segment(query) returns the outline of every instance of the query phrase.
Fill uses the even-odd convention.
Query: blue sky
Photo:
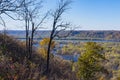
[[[75,15],[76,19],[77,24],[76,22],[77,25],[79,22],[82,27],[82,29],[98,30],[117,30],[119,29],[120,31],[120,21],[119,23],[120,19],[120,0],[76,0],[75,4],[74,2],[73,12],[74,12],[77,14]],[[75,19],[74,20],[75,22]]]
[[[73,0],[73,1],[70,6],[70,9],[64,14],[63,19],[64,20],[65,20],[72,23],[73,25],[80,26],[79,30],[120,30],[120,0]],[[43,6],[44,11],[42,12],[48,11],[46,10],[52,9],[53,9],[53,11],[56,6],[56,4],[58,0],[44,0]],[[9,26],[8,29],[22,29],[20,28],[16,28],[16,27],[19,23],[16,25],[16,22],[13,23],[12,21],[7,21],[10,23],[8,24],[12,24],[15,26]],[[46,27],[49,29],[50,29],[50,27]],[[48,26],[47,24],[46,26]]]

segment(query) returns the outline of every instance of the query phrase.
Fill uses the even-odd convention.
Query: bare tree
[[[39,17],[41,12],[40,11],[40,10],[42,6],[41,3],[42,5],[42,0],[26,0],[28,1],[24,1],[24,6],[21,10],[21,12],[18,12],[19,14],[23,19],[25,24],[26,36],[26,54],[27,58],[31,59],[32,49],[33,51],[32,47],[33,49],[33,41],[35,33],[38,28],[40,28],[40,27],[46,18],[48,14],[49,13],[44,14],[46,15],[44,16],[40,19]],[[39,18],[39,22],[38,20]]]
[[[26,0],[0,0],[0,19],[3,24],[4,22],[3,26],[5,26],[5,23],[3,19],[1,14],[5,14],[10,17],[12,18],[13,17],[9,15],[9,12],[15,12],[19,10],[23,5],[23,2]]]
[[[12,11],[13,12],[19,9],[23,4],[24,0],[0,0],[0,14],[7,13],[8,11]]]
[[[6,24],[3,18],[3,15],[1,14],[4,14],[10,17],[11,18],[12,18],[9,14],[9,12],[13,12],[11,13],[15,12],[20,9],[23,5],[24,0],[0,0],[0,26],[1,24],[4,28],[3,31],[3,35],[4,43],[3,43],[5,48],[6,44],[6,36],[5,38],[6,32]],[[2,50],[5,51],[2,53],[5,53],[6,50]]]
[[[52,26],[52,28],[50,36],[50,40],[48,45],[47,56],[47,62],[46,73],[49,74],[49,67],[50,53],[51,44],[53,39],[57,36],[61,37],[60,36],[59,33],[66,30],[68,27],[69,29],[70,23],[65,23],[64,20],[63,22],[61,18],[63,14],[69,7],[68,7],[71,2],[70,0],[60,0],[58,4],[58,6],[55,11],[54,10],[51,14],[53,19]],[[67,33],[66,37],[68,35]]]

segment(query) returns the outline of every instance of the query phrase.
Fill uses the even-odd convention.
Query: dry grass
[[[41,79],[45,80],[49,79],[47,80],[72,80],[70,79],[76,80],[75,76],[70,75],[72,74],[71,67],[71,63],[68,61],[63,60],[59,58],[53,57],[50,59],[50,70],[49,77],[48,77],[45,75],[44,74],[46,67],[46,60],[41,57],[41,55],[36,52],[35,49],[33,51],[32,58],[33,59],[29,60],[25,57],[26,55],[26,51],[24,43],[19,41],[20,40],[16,40],[12,37],[8,37],[10,36],[0,34],[0,57],[3,57],[0,60],[0,78],[4,80],[4,79],[7,80],[41,80]]]

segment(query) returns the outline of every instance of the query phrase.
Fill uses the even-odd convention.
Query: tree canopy
[[[39,51],[41,55],[45,58],[47,58],[47,52],[48,46],[50,39],[49,38],[45,38],[41,40],[40,43],[40,47],[38,51]],[[55,41],[52,41],[51,45],[51,49],[49,50],[52,50],[55,46]]]
[[[80,58],[79,56],[78,65],[79,68],[78,73],[78,77],[82,79],[83,80],[97,80],[95,79],[96,75],[95,77],[96,72],[100,72],[103,67],[101,66],[100,62],[103,60],[105,60],[105,58],[103,54],[104,54],[103,48],[101,46],[94,42],[87,42],[85,46],[84,45],[85,49],[85,53],[81,54]]]

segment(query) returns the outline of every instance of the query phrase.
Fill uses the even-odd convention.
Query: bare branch
[[[14,20],[18,20],[22,21],[22,19],[17,18],[17,19],[5,12],[4,12],[7,16]]]
[[[6,26],[5,22],[1,16],[0,17],[1,20],[3,22],[1,23],[0,24],[3,25],[5,28]]]
[[[62,20],[61,22],[62,19],[61,18],[63,13],[67,10],[69,5],[71,2],[70,0],[60,0],[60,3],[59,1],[58,6],[55,11],[51,13],[52,17],[53,17],[53,21],[52,30],[50,36],[50,40],[48,45],[47,56],[47,66],[46,71],[49,76],[49,66],[50,52],[51,44],[53,39],[62,31],[64,31],[68,28],[69,24],[65,23],[67,24],[63,24]],[[59,30],[57,29],[62,28]],[[60,23],[60,24],[59,25],[59,23]],[[58,31],[57,32],[57,30],[58,30]]]
[[[49,13],[48,11],[46,14],[39,23],[36,27],[37,28],[40,26],[47,17]]]

